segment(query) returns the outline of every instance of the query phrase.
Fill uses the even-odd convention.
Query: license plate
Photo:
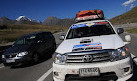
[[[99,76],[100,74],[99,68],[81,68],[83,69],[79,69],[79,75],[82,76]]]
[[[15,60],[6,60],[7,63],[15,62]]]

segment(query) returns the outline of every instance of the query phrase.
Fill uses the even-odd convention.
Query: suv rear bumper
[[[64,81],[67,74],[68,75],[79,75],[79,69],[82,68],[92,68],[96,67],[99,68],[100,72],[100,74],[112,72],[114,72],[116,77],[117,77],[117,81],[125,81],[131,78],[133,74],[132,71],[133,67],[132,69],[132,62],[130,57],[127,58],[122,60],[121,60],[113,62],[109,62],[95,63],[74,63],[63,65],[61,65],[53,63],[53,77],[54,81]],[[126,72],[125,69],[128,68],[128,69]]]

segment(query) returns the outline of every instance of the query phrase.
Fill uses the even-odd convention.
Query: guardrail
[[[125,24],[113,25],[113,26],[117,28],[117,27],[128,28],[133,28],[137,27],[137,23],[129,23]]]

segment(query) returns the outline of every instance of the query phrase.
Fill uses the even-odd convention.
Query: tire
[[[9,65],[5,63],[2,64],[6,67],[9,67]]]

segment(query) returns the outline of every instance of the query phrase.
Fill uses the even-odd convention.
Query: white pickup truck
[[[53,56],[54,61],[53,64],[53,77],[54,81],[97,81],[125,81],[132,77],[133,73],[133,69],[131,57],[129,50],[125,45],[129,43],[131,39],[129,35],[125,36],[126,42],[123,42],[123,41],[118,34],[120,34],[124,32],[123,28],[118,28],[117,31],[114,28],[111,23],[107,20],[92,20],[94,21],[90,21],[80,22],[72,25],[65,36],[61,36],[60,38],[65,40],[59,45],[59,46],[56,50]]]

